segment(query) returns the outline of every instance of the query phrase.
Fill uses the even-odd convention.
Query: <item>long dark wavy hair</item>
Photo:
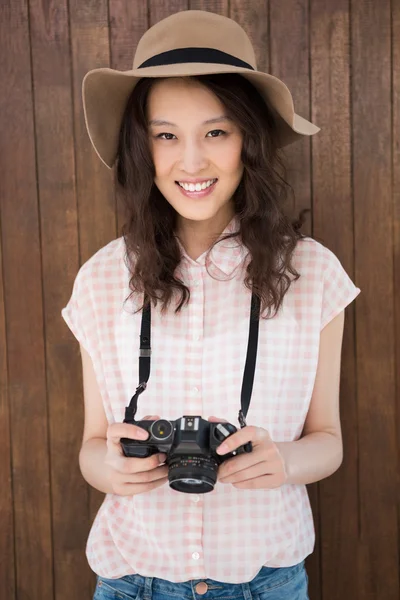
[[[300,232],[304,210],[293,223],[284,213],[283,206],[292,188],[286,180],[286,164],[277,144],[276,116],[272,107],[267,105],[254,86],[238,74],[216,74],[190,77],[211,90],[223,104],[242,132],[243,140],[241,158],[244,168],[243,176],[233,196],[234,208],[240,224],[240,230],[222,237],[211,246],[229,238],[238,237],[250,253],[250,260],[243,283],[259,297],[264,318],[275,316],[291,283],[291,274],[296,281],[300,276],[291,263],[293,253],[298,241],[306,236]],[[177,213],[154,184],[155,171],[150,149],[147,119],[147,97],[155,79],[143,78],[137,83],[127,103],[120,129],[116,165],[116,192],[125,206],[127,218],[122,230],[126,248],[126,256],[131,277],[129,284],[131,292],[127,300],[137,293],[144,293],[144,304],[151,302],[155,307],[160,300],[162,314],[166,311],[173,297],[177,298],[175,314],[190,300],[190,290],[174,273],[181,260],[181,254],[176,238]]]

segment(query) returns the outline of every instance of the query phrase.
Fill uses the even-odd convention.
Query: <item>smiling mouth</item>
[[[197,192],[201,192],[206,190],[212,187],[218,180],[217,178],[213,178],[208,180],[201,183],[187,183],[176,181],[175,182],[179,187],[187,192],[193,193]]]

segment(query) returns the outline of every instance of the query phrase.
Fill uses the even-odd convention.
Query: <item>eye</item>
[[[165,139],[169,140],[173,138],[172,137],[176,137],[172,134],[168,133],[161,133],[154,137],[161,139]],[[169,138],[161,137],[163,136],[173,136],[171,137],[167,137]]]
[[[207,136],[210,134],[221,133],[223,135],[227,134],[226,133],[225,131],[218,129],[214,130],[213,130],[208,133]],[[222,137],[219,135],[213,135],[210,137]]]
[[[217,129],[209,132],[208,132],[207,136],[210,137],[220,137],[227,134],[224,130]],[[176,137],[174,134],[164,132],[159,134],[155,136],[157,140],[158,139],[171,140]],[[209,135],[212,134],[211,136]]]

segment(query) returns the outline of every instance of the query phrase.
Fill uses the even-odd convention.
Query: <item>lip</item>
[[[197,192],[195,191],[193,192],[187,191],[183,188],[176,182],[176,184],[181,193],[185,196],[191,198],[202,198],[211,194],[215,188],[215,187],[218,182],[218,178],[212,185],[205,189]]]

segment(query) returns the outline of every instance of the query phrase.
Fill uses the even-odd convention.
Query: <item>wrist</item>
[[[288,450],[287,445],[294,442],[275,442],[275,446],[281,459],[285,478],[284,484],[288,484],[291,483],[290,478],[291,473],[290,466],[290,461],[289,456],[287,450]]]
[[[343,453],[341,437],[324,431],[322,432],[312,432],[305,435],[298,440],[287,442],[280,442],[276,443],[277,448],[283,459],[287,475],[287,479],[286,483],[290,484],[307,485],[319,481],[332,475],[339,467],[342,461]]]

